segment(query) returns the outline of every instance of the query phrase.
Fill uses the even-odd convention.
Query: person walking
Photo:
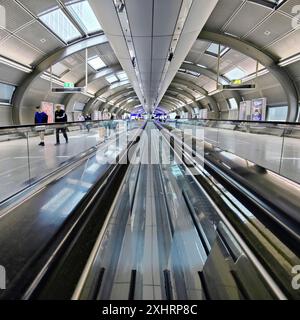
[[[87,122],[86,124],[86,128],[88,132],[89,133],[92,126],[91,122],[90,122],[92,119],[91,115],[87,114],[85,116],[85,121]]]
[[[67,116],[65,112],[66,111],[62,109],[60,105],[58,105],[56,106],[55,117],[55,123],[66,123],[67,121]],[[65,139],[66,143],[68,143],[68,137],[66,132],[66,128],[57,128],[56,131],[56,144],[54,145],[58,145],[60,144],[60,140],[59,135],[60,131],[61,131]]]
[[[48,115],[44,112],[42,110],[40,106],[36,107],[37,111],[35,113],[35,123],[36,125],[43,124],[47,124],[48,122]],[[41,146],[45,146],[44,140],[45,132],[44,127],[43,130],[38,130],[38,127],[36,127],[36,130],[39,131],[40,140],[41,140],[39,144]]]
[[[85,120],[85,118],[83,114],[81,114],[83,113],[79,114],[78,119],[79,122],[84,122]],[[84,124],[80,124],[80,130],[84,130],[85,126]]]

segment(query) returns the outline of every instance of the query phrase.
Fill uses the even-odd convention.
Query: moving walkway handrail
[[[37,127],[43,126],[51,128],[54,128],[58,126],[67,125],[65,126],[78,125],[88,123],[96,124],[99,123],[101,124],[107,122],[117,122],[128,121],[130,120],[116,119],[112,120],[108,119],[106,120],[96,120],[78,121],[62,122],[58,123],[54,123],[36,124],[24,124],[8,126],[0,126],[0,131],[2,130],[15,129],[21,129],[23,128],[34,129]]]
[[[288,277],[290,277],[290,271],[285,270],[281,265],[282,261],[284,261],[285,257],[283,257],[277,261],[278,257],[280,245],[276,248],[274,247],[277,252],[275,258],[273,257],[273,262],[269,261],[266,263],[267,256],[270,258],[272,255],[265,255],[266,253],[260,251],[262,247],[255,235],[251,235],[250,228],[247,232],[247,227],[244,223],[234,222],[235,219],[233,215],[229,213],[231,209],[226,202],[224,203],[222,199],[220,202],[218,193],[223,195],[223,184],[217,194],[212,187],[214,184],[218,188],[215,181],[209,178],[210,175],[206,173],[207,167],[200,169],[199,174],[196,178],[199,182],[204,183],[206,193],[213,197],[212,199],[218,203],[218,208],[219,213],[226,225],[235,236],[235,238],[242,242],[247,252],[262,274],[267,280],[279,295],[278,297],[284,298],[283,287],[290,297],[298,294],[290,288],[286,287],[287,283],[286,282]],[[191,155],[195,156],[192,149],[184,143],[184,150],[180,150],[189,160],[197,166],[197,159],[190,156]],[[278,275],[283,276],[283,272],[285,272],[285,279],[281,282],[279,287],[272,278],[273,276],[279,281]],[[174,138],[180,142],[175,146],[179,147],[183,142],[177,137]],[[270,269],[270,263],[273,263],[273,267],[278,269],[275,271]],[[219,208],[220,204],[225,208],[224,214]],[[171,135],[171,134],[167,127],[166,134]],[[157,124],[162,129],[164,125]],[[242,226],[241,230],[235,229]],[[238,194],[231,194],[234,197]],[[235,193],[239,193],[237,189]],[[188,153],[185,151],[189,150]]]
[[[168,121],[173,121],[171,122],[178,121],[178,122],[183,121],[207,122],[226,123],[231,123],[240,124],[244,123],[249,124],[253,124],[262,125],[260,124],[269,125],[267,124],[274,125],[286,125],[290,126],[291,125],[300,126],[300,122],[296,122],[276,121],[263,121],[245,120],[241,120],[227,119],[229,120],[223,119],[215,119],[211,118],[203,119],[183,118],[179,118],[181,119],[168,119]]]
[[[50,172],[42,176],[32,180],[28,185],[3,199],[0,198],[0,218],[3,214],[4,210],[6,214],[7,209],[11,210],[11,204],[14,206],[19,205],[19,201],[25,196],[30,193],[35,192],[39,189],[43,187],[47,184],[56,179],[67,171],[71,170],[78,166],[86,159],[91,156],[91,154],[95,153],[99,146],[103,144],[104,140],[103,141],[99,141],[93,146],[85,150],[74,156],[72,156]],[[119,135],[126,132],[126,131],[119,131],[117,134]],[[115,138],[115,135],[111,135],[108,139]]]
[[[281,175],[294,182],[300,184],[300,176],[299,171],[300,163],[297,145],[300,139],[300,123],[261,122],[226,120],[195,120],[179,120],[175,121],[176,128],[187,126],[194,130],[200,129],[205,140],[221,150],[232,153],[273,172]]]
[[[128,161],[122,161],[128,156],[128,152],[137,142],[144,126],[137,133],[129,143],[126,149],[122,151],[116,158],[117,161],[111,165],[105,176],[100,179],[88,194],[76,207],[72,216],[76,217],[66,226],[67,232],[60,237],[58,245],[56,243],[54,253],[50,255],[40,272],[30,286],[22,296],[22,299],[46,299],[50,297],[58,299],[61,295],[64,295],[64,299],[71,298],[72,294],[76,287],[78,278],[81,274],[98,235],[99,231],[102,227],[111,206],[111,202],[114,201],[115,195],[123,179],[129,164]],[[66,272],[70,272],[70,279],[66,280]],[[78,260],[78,253],[80,253],[80,260]],[[76,258],[75,262],[72,258]]]

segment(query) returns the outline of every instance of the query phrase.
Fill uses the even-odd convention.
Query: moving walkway
[[[298,292],[291,287],[291,267],[300,263],[297,250],[265,225],[265,221],[255,215],[257,208],[243,201],[229,185],[212,173],[213,169],[219,174],[221,167],[211,167],[193,152],[198,142],[192,136],[184,139],[181,130],[171,131],[168,126],[163,127],[158,123],[148,122],[144,131],[138,131],[117,156],[116,163],[95,179],[94,185],[72,210],[72,217],[58,230],[53,230],[51,242],[28,261],[23,260],[24,267],[8,289],[4,298],[45,299],[198,299],[298,299]],[[23,279],[26,267],[36,267]],[[212,161],[214,154],[209,154],[208,161]],[[18,217],[11,213],[6,217]],[[248,190],[245,186],[240,193]],[[274,219],[273,224],[279,224]]]

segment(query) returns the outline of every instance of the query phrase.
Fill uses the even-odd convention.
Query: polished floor
[[[89,149],[104,140],[103,129],[100,133],[99,128],[94,128],[89,131],[85,130],[79,130],[68,132],[69,142],[67,145],[61,133],[60,136],[60,145],[55,145],[56,140],[55,135],[45,135],[45,147],[39,146],[40,138],[36,136],[29,138],[27,143],[27,139],[23,138],[0,142],[0,177],[1,181],[0,188],[0,201],[29,185],[33,181],[46,175],[61,165],[69,159]],[[107,137],[113,135],[114,130],[107,132]]]

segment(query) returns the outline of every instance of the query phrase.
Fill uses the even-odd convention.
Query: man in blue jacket
[[[35,108],[37,109],[37,110],[35,114],[35,124],[38,125],[47,124],[48,122],[48,115],[44,112],[42,111],[40,106]],[[39,134],[41,141],[39,144],[41,146],[45,146],[44,140],[45,130],[39,130]],[[38,128],[37,126],[36,128]]]

